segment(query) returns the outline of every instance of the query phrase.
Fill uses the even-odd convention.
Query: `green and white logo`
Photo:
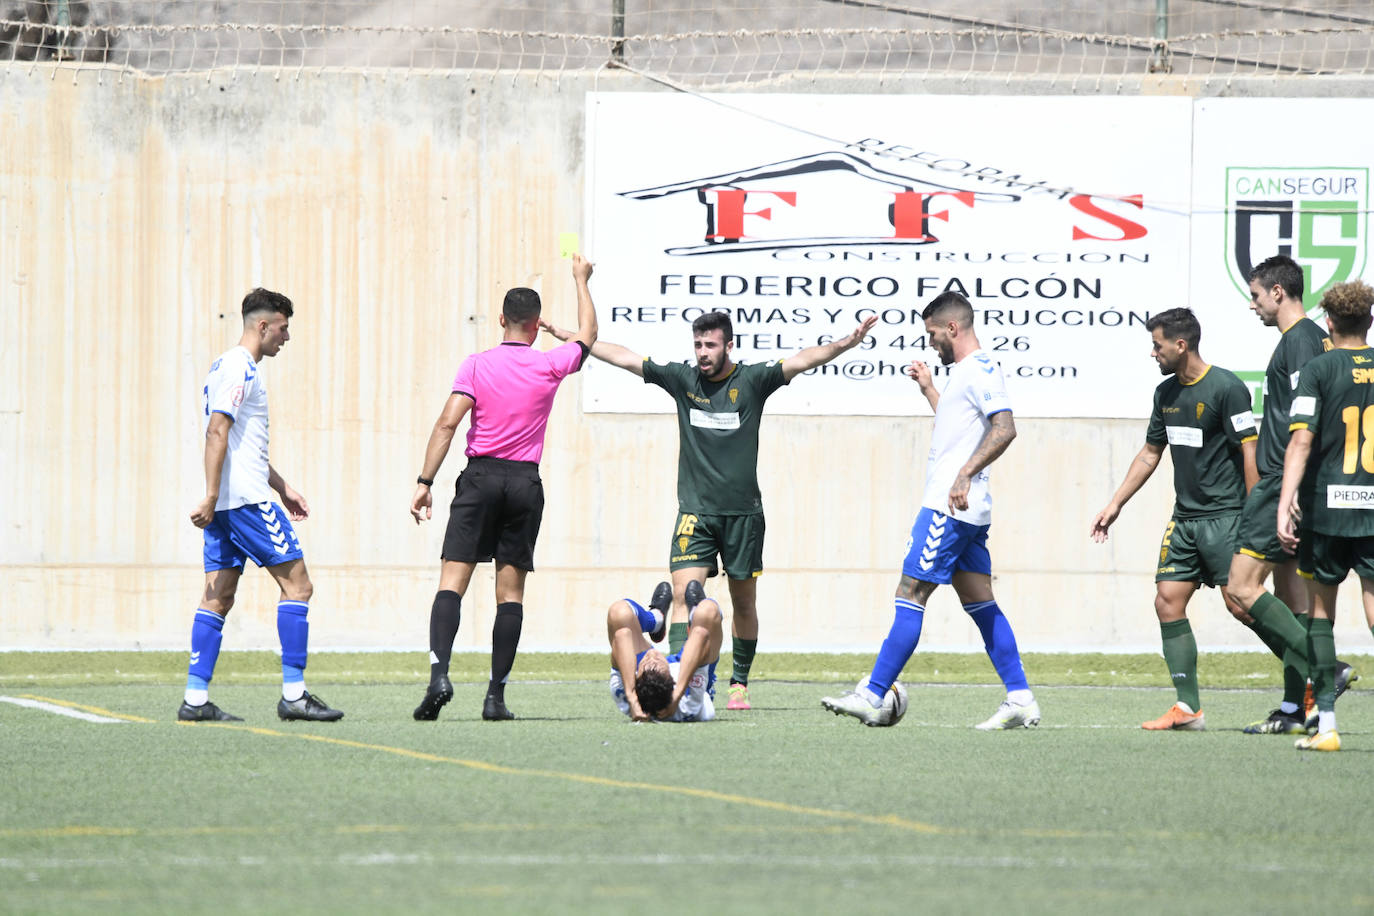
[[[1226,213],[1225,254],[1228,273],[1243,297],[1250,299],[1248,276],[1253,266],[1276,253],[1291,257],[1304,269],[1304,304],[1311,315],[1317,308],[1323,294],[1331,285],[1359,278],[1365,268],[1368,252],[1369,169],[1356,167],[1308,168],[1230,167],[1226,169]]]

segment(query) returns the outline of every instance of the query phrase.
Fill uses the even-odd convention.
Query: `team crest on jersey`
[[[678,547],[679,551],[685,551],[688,543],[688,537],[680,537],[678,540]]]
[[[1206,405],[1202,402],[1198,402],[1196,405],[1196,418],[1199,422],[1204,414]]]
[[[728,390],[728,395],[732,404],[734,404],[737,402],[738,394],[738,388],[732,388]]]
[[[1331,285],[1358,278],[1365,271],[1369,241],[1369,168],[1363,167],[1300,168],[1258,167],[1230,167],[1226,169],[1226,208],[1225,257],[1229,276],[1243,296],[1250,298],[1248,275],[1253,266],[1275,253],[1292,257],[1304,271],[1304,304],[1310,316],[1317,309],[1322,296]]]

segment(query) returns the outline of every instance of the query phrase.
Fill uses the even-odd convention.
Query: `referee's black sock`
[[[461,596],[456,592],[449,590],[440,590],[436,594],[432,607],[429,632],[430,650],[431,684],[440,677],[448,675],[452,649],[459,627],[461,612]]]
[[[492,631],[491,679],[488,690],[488,694],[504,700],[504,682],[512,669],[521,633],[523,618],[523,605],[517,602],[505,602],[497,605]]]

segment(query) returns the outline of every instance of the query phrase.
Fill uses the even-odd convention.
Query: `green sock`
[[[686,641],[688,633],[688,623],[670,623],[668,633],[670,654],[674,654],[680,651]]]
[[[756,651],[757,639],[744,639],[737,637],[732,637],[732,672],[731,683],[747,684],[752,662]]]
[[[1164,657],[1179,701],[1188,705],[1194,713],[1201,711],[1197,679],[1197,645],[1187,618],[1160,624]]]
[[[1283,664],[1283,672],[1284,686],[1283,701],[1301,707],[1304,701],[1307,679],[1307,667],[1305,658],[1289,650],[1284,640],[1257,619],[1250,627],[1256,635]],[[1306,616],[1294,615],[1305,628]]]
[[[1332,620],[1314,618],[1310,621],[1309,634],[1311,666],[1315,698],[1319,711],[1330,711],[1334,709],[1336,656]]]
[[[1302,658],[1305,664],[1307,657],[1307,631],[1287,606],[1271,593],[1266,591],[1254,603],[1250,610],[1251,616],[1271,632],[1285,644],[1287,648]]]

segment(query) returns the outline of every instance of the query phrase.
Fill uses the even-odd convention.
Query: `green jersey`
[[[1196,381],[1185,385],[1174,375],[1156,388],[1146,442],[1160,446],[1168,443],[1174,470],[1175,505],[1173,515],[1175,519],[1207,518],[1240,511],[1246,497],[1241,444],[1256,439],[1249,389],[1232,372],[1210,365]]]
[[[1308,429],[1315,435],[1308,465],[1316,468],[1315,493],[1309,521],[1310,529],[1328,535],[1357,538],[1374,535],[1374,350],[1366,347],[1358,349],[1335,349],[1314,358],[1304,368],[1291,409],[1291,430]]]
[[[1300,380],[1301,371],[1308,361],[1330,347],[1326,332],[1311,319],[1304,317],[1285,330],[1270,359],[1263,382],[1263,413],[1256,453],[1256,462],[1260,477],[1282,476],[1284,455],[1290,435],[1289,429],[1291,404]]]
[[[765,400],[786,383],[780,360],[761,364],[736,364],[729,375],[719,381],[708,381],[695,366],[679,363],[660,365],[646,359],[643,364],[643,381],[664,388],[676,401],[679,426],[678,500],[680,512],[713,515],[748,515],[763,511],[757,476],[758,436]]]

